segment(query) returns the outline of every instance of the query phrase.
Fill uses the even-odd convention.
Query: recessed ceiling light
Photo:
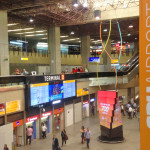
[[[18,34],[25,34],[23,33],[15,33]]]
[[[73,0],[73,5],[74,7],[78,7],[78,0]]]
[[[31,33],[35,33],[33,32],[26,32],[24,33],[30,34]]]
[[[69,37],[67,36],[59,36],[62,38]]]
[[[105,29],[102,31],[106,32],[109,30]]]
[[[69,34],[74,35],[75,33],[73,31]]]
[[[135,40],[139,39],[137,38],[136,36]]]
[[[40,38],[43,39],[48,39],[46,38]]]
[[[17,23],[11,23],[13,24],[8,24],[8,26],[13,26],[19,24]]]
[[[33,34],[31,35],[25,35],[25,36],[29,37],[32,36],[36,36]]]
[[[31,18],[30,18],[29,22],[31,22],[31,23],[35,21]]]
[[[38,30],[40,31],[34,31],[38,33],[46,32],[43,30]]]
[[[129,28],[133,28],[133,25],[129,25]]]
[[[46,34],[36,34],[36,36],[41,36]]]
[[[130,32],[129,34],[128,32],[127,36],[131,36]]]
[[[83,5],[83,7],[86,7],[84,8],[88,7],[88,3],[86,2],[84,2]]]

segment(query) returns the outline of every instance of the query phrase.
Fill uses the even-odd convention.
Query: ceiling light
[[[31,30],[35,28],[23,28],[25,29],[20,29],[8,30],[8,32],[12,32],[25,30]]]
[[[41,36],[46,34],[36,34],[36,36]]]
[[[30,23],[34,22],[34,21],[31,17],[29,21]]]
[[[135,40],[139,39],[137,38],[136,36]]]
[[[13,24],[8,24],[8,26],[13,26],[19,24],[17,23],[11,23]]]
[[[62,38],[69,37],[67,36],[59,36]]]
[[[127,5],[125,1],[123,4],[123,8],[127,8]]]
[[[43,39],[48,39],[46,38],[40,38]]]
[[[84,8],[88,7],[88,5],[87,0],[83,3],[83,7],[86,7]]]
[[[131,36],[130,32],[129,34],[128,32],[127,36]]]
[[[78,7],[78,0],[73,0],[73,5],[74,7]]]
[[[99,10],[95,10],[94,12],[94,16],[96,20],[99,20],[101,16],[101,11]]]
[[[25,36],[29,37],[32,36],[36,36],[33,34],[31,35],[25,35]]]
[[[127,42],[122,42],[125,44]]]
[[[133,25],[129,25],[129,28],[133,28]]]
[[[73,31],[69,34],[74,35],[75,33]]]
[[[118,41],[119,44],[122,42]]]
[[[102,31],[106,32],[109,30],[105,29]]]
[[[63,42],[70,41],[68,40],[63,40]]]
[[[43,30],[39,30],[41,31],[34,31],[38,33],[46,32]]]

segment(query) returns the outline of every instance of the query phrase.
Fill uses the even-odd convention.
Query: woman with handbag
[[[81,134],[81,139],[82,139],[81,143],[83,144],[85,139],[84,133],[85,135],[85,129],[83,125],[80,130]]]
[[[64,141],[66,145],[66,140],[68,140],[68,137],[66,132],[64,128],[61,132],[62,141],[62,145],[63,147]]]

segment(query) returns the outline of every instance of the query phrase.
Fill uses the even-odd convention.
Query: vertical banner
[[[150,139],[149,141],[150,133],[150,0],[140,0],[140,40],[139,39],[140,45],[140,52],[139,57],[140,63],[139,61],[140,71],[139,69],[140,74],[139,78],[140,82],[140,126],[141,144],[141,150],[149,150],[150,148]]]

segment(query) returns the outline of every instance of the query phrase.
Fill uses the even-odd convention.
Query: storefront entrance
[[[82,113],[82,117],[83,119],[87,117],[89,117],[89,101],[84,101],[83,104],[82,109],[83,107]]]

